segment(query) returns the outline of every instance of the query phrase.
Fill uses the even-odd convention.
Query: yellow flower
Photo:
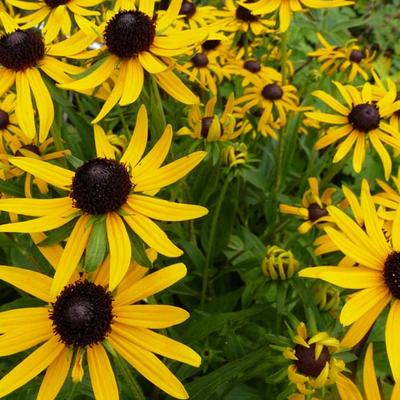
[[[90,32],[90,22],[84,17],[91,16],[96,16],[101,15],[99,11],[90,10],[86,7],[93,7],[103,2],[105,0],[41,0],[37,1],[27,0],[7,0],[10,4],[17,8],[28,12],[18,19],[22,25],[22,29],[28,29],[34,27],[39,26],[44,22],[42,30],[45,42],[49,43],[55,39],[61,33],[66,36],[70,36],[72,29],[72,21],[71,16],[73,16],[77,27],[86,32]]]
[[[122,10],[116,8],[108,14],[106,20],[100,27],[103,44],[101,48],[100,58],[88,69],[89,73],[83,77],[70,83],[60,85],[61,88],[81,91],[94,88],[111,78],[113,82],[113,88],[99,113],[92,123],[98,123],[117,103],[122,106],[131,104],[137,100],[142,91],[144,83],[145,71],[155,78],[158,85],[174,98],[186,104],[196,104],[200,101],[182,82],[174,73],[170,67],[174,64],[173,57],[186,53],[195,44],[206,38],[207,31],[203,29],[176,31],[166,30],[178,16],[182,0],[172,0],[168,9],[158,19],[158,14],[154,10],[154,0],[140,0],[138,9],[133,5],[127,6]]]
[[[344,381],[349,380],[341,373],[345,368],[345,363],[341,360],[334,357],[335,352],[339,350],[340,346],[339,341],[331,336],[326,332],[318,332],[314,335],[310,337],[307,332],[307,328],[304,323],[300,323],[297,327],[297,334],[292,339],[294,347],[284,349],[283,356],[287,359],[294,362],[288,366],[288,377],[290,381],[296,385],[299,392],[307,395],[312,394],[317,389]]]
[[[331,221],[331,219],[328,214],[326,207],[331,204],[331,197],[335,190],[336,189],[330,188],[326,189],[320,197],[319,192],[319,187],[318,180],[314,177],[308,179],[310,189],[305,192],[303,196],[302,203],[303,207],[298,207],[284,204],[280,204],[279,208],[281,213],[295,215],[306,220],[298,227],[298,231],[303,234],[308,232],[314,224],[319,224]]]
[[[336,163],[343,159],[354,146],[353,159],[353,168],[356,173],[361,171],[365,159],[367,143],[369,141],[378,154],[383,164],[386,180],[390,176],[392,165],[391,157],[382,142],[390,146],[400,150],[400,142],[399,133],[383,120],[400,109],[400,102],[395,102],[395,97],[391,90],[385,97],[376,102],[373,97],[371,85],[365,82],[360,93],[355,87],[348,85],[344,86],[338,82],[334,82],[346,104],[344,105],[328,94],[320,90],[313,92],[313,95],[322,101],[339,115],[317,112],[307,112],[306,116],[321,122],[339,126],[330,128],[316,143],[314,147],[318,150],[345,138],[338,146],[332,162]]]
[[[183,0],[180,8],[178,20],[177,18],[175,26],[179,30],[183,27],[193,29],[200,27],[208,26],[213,23],[216,19],[215,12],[216,8],[212,6],[207,6],[197,5],[191,1]]]
[[[108,141],[102,128],[95,124],[95,138],[97,158],[87,161],[74,172],[47,162],[31,158],[14,157],[9,159],[12,164],[46,182],[69,192],[66,197],[51,199],[0,199],[0,210],[36,217],[27,221],[0,225],[0,232],[38,232],[51,230],[62,226],[71,220],[77,219],[67,243],[64,253],[58,264],[51,291],[54,294],[67,283],[78,264],[88,242],[94,221],[102,216],[106,231],[110,256],[110,289],[114,290],[127,271],[131,258],[131,244],[126,225],[134,232],[151,248],[168,257],[178,257],[183,252],[173,244],[161,228],[152,219],[163,221],[181,221],[206,215],[207,211],[204,207],[186,204],[180,204],[151,197],[158,191],[182,178],[196,166],[205,156],[205,152],[196,152],[161,167],[168,153],[172,139],[172,129],[168,125],[161,137],[147,155],[143,157],[148,137],[148,122],[146,109],[143,105],[138,114],[135,128],[129,144],[120,160],[116,160],[114,150]]]
[[[317,57],[322,64],[320,68],[321,73],[325,72],[330,76],[338,70],[347,74],[347,80],[353,82],[359,74],[366,82],[369,78],[368,72],[372,71],[372,62],[375,56],[375,52],[371,54],[368,49],[362,49],[356,44],[354,39],[347,42],[344,48],[342,48],[329,44],[321,34],[317,33],[317,35],[323,47],[307,54],[310,56]]]
[[[265,276],[273,280],[285,280],[290,279],[299,268],[299,263],[294,257],[291,251],[287,251],[275,245],[266,247],[265,251],[265,255],[262,263],[261,268]]]
[[[279,26],[281,32],[285,32],[288,28],[291,21],[293,12],[302,12],[308,8],[315,9],[345,6],[354,4],[354,2],[349,0],[259,0],[252,3],[243,3],[245,7],[252,11],[254,15],[268,14],[279,11]]]
[[[236,167],[241,165],[245,165],[248,161],[249,156],[248,155],[248,151],[247,147],[245,143],[235,143],[230,145],[223,149],[222,158],[224,162],[229,168]]]
[[[54,110],[52,98],[43,79],[41,72],[58,82],[66,82],[71,79],[66,73],[76,74],[82,72],[82,68],[58,60],[56,56],[67,57],[85,49],[95,36],[90,37],[80,32],[61,42],[54,44],[45,45],[41,33],[34,29],[22,30],[10,16],[4,12],[0,12],[0,19],[6,32],[0,37],[0,97],[5,93],[15,84],[16,90],[16,100],[15,111],[18,122],[25,135],[32,139],[36,138],[35,114],[32,99],[32,93],[35,100],[39,122],[39,143],[43,142],[46,138],[54,119]]]
[[[118,400],[119,396],[117,382],[106,349],[116,353],[123,358],[136,370],[148,380],[173,397],[186,400],[188,395],[182,384],[159,359],[155,354],[198,367],[201,361],[200,356],[190,348],[152,330],[170,327],[186,320],[190,315],[181,308],[165,305],[135,304],[169,287],[186,275],[186,267],[182,264],[174,264],[145,276],[147,269],[133,263],[129,271],[112,294],[108,289],[109,263],[107,259],[91,280],[74,271],[70,279],[53,294],[53,279],[40,273],[20,268],[0,266],[0,279],[45,302],[45,306],[15,309],[0,313],[1,328],[0,347],[1,356],[8,356],[40,345],[35,349],[0,380],[0,398],[8,395],[46,370],[37,399],[55,399],[67,377],[72,364],[71,376],[75,384],[83,379],[83,358],[85,354],[95,399]],[[52,262],[60,256],[60,249],[56,248],[54,252],[46,251],[48,261]]]
[[[217,101],[217,97],[213,97],[206,103],[203,113],[199,105],[195,105],[189,110],[188,117],[188,127],[184,127],[178,130],[177,135],[189,135],[195,139],[206,139],[207,142],[232,140],[241,135],[246,127],[244,124],[239,129],[236,125],[236,120],[234,116],[234,97],[233,93],[229,96],[222,114],[220,116],[215,112],[215,108]]]
[[[346,214],[335,206],[328,207],[328,211],[338,228],[326,227],[325,231],[342,253],[348,256],[359,264],[355,267],[346,267],[324,266],[308,268],[299,272],[299,276],[318,278],[347,289],[357,289],[348,299],[340,314],[340,322],[345,326],[352,325],[341,342],[344,347],[353,347],[364,337],[387,305],[393,300],[386,322],[385,335],[386,348],[395,381],[400,378],[400,344],[398,340],[398,326],[400,322],[400,268],[400,207],[396,212],[391,240],[387,240],[382,230],[367,182],[363,181],[361,197],[361,207],[363,212],[365,225],[364,230]]]
[[[229,32],[246,32],[250,31],[257,36],[269,32],[273,32],[274,21],[269,19],[257,16],[250,11],[247,7],[247,4],[243,5],[239,4],[239,1],[233,0],[225,0],[225,6],[221,9],[216,11],[215,15],[220,18],[219,23],[222,30]]]
[[[252,84],[245,89],[242,97],[238,98],[236,102],[238,105],[243,104],[241,107],[241,112],[245,113],[253,107],[257,106],[262,109],[262,113],[258,123],[260,131],[263,125],[271,124],[272,121],[279,121],[280,126],[286,126],[288,111],[297,110],[298,98],[296,94],[297,90],[293,85],[284,85],[271,81],[265,81],[256,77],[253,78]]]

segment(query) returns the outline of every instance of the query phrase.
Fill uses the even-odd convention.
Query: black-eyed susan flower
[[[259,0],[254,2],[244,2],[243,4],[247,9],[251,10],[254,15],[270,14],[279,11],[279,28],[281,32],[285,32],[289,26],[294,12],[303,12],[309,9],[316,9],[337,7],[350,5],[355,2],[348,0]]]
[[[296,385],[298,391],[303,395],[311,395],[317,390],[334,385],[345,387],[349,390],[348,395],[356,393],[357,389],[352,381],[343,374],[345,367],[345,362],[334,355],[340,348],[340,343],[336,338],[332,337],[326,332],[316,332],[313,336],[309,335],[306,325],[301,322],[296,329],[296,333],[292,339],[294,346],[284,350],[283,355],[286,359],[292,361],[287,370],[289,380]],[[297,397],[291,397],[292,400]]]
[[[302,207],[298,207],[281,203],[279,207],[281,213],[295,215],[305,220],[298,228],[299,233],[307,233],[312,227],[312,226],[328,222],[331,220],[328,214],[326,207],[332,203],[332,195],[336,190],[332,188],[326,188],[321,197],[319,193],[319,184],[317,178],[313,177],[308,179],[310,189],[303,194],[302,203]]]
[[[334,163],[340,162],[354,147],[353,158],[353,168],[355,172],[361,172],[367,150],[368,141],[376,151],[381,159],[384,169],[386,180],[390,176],[392,165],[391,158],[383,143],[400,150],[400,141],[399,134],[387,123],[382,121],[400,109],[400,102],[395,102],[395,93],[390,92],[384,97],[378,101],[373,100],[372,89],[369,83],[364,84],[361,92],[351,85],[344,86],[338,82],[334,82],[341,96],[345,100],[345,105],[338,101],[332,96],[320,90],[314,92],[313,95],[322,101],[337,114],[332,114],[320,112],[307,112],[306,116],[321,122],[337,126],[329,129],[315,144],[315,148],[319,150],[341,140],[333,159]]]
[[[221,116],[215,112],[215,108],[217,101],[217,97],[212,97],[207,103],[203,110],[199,105],[192,106],[188,114],[188,125],[176,131],[178,135],[189,135],[195,139],[204,139],[208,142],[219,141],[225,141],[232,140],[241,135],[246,127],[242,124],[240,128],[236,126],[236,120],[234,114],[234,97],[232,93],[228,98]]]
[[[39,399],[55,399],[70,372],[75,384],[83,379],[83,359],[86,358],[94,399],[119,400],[119,390],[107,350],[122,357],[140,374],[171,396],[180,399],[188,399],[188,394],[181,383],[155,354],[198,367],[201,361],[200,356],[190,348],[152,330],[170,327],[186,320],[190,315],[181,308],[165,305],[135,304],[169,287],[186,275],[186,267],[182,264],[174,264],[145,276],[147,269],[134,263],[116,290],[111,293],[108,286],[109,264],[107,259],[91,280],[75,271],[66,284],[53,293],[53,280],[49,276],[24,269],[0,265],[0,279],[44,302],[43,306],[14,309],[0,313],[1,329],[0,356],[8,356],[40,345],[0,379],[0,398],[10,394],[46,370],[37,397]],[[49,263],[57,259],[57,255],[46,252]]]
[[[193,29],[200,27],[208,26],[216,20],[215,12],[216,8],[214,6],[206,5],[195,4],[193,1],[183,0],[179,11],[179,15],[176,21],[176,28],[180,29],[182,24],[184,28],[185,27]]]
[[[120,160],[116,160],[114,151],[101,127],[95,125],[95,137],[97,157],[82,164],[75,172],[38,159],[18,157],[8,159],[13,165],[52,185],[69,192],[66,197],[53,199],[8,199],[0,200],[0,209],[37,218],[22,222],[12,223],[0,226],[0,232],[37,232],[46,231],[62,226],[72,219],[76,219],[75,225],[67,242],[64,254],[59,263],[53,282],[52,294],[64,286],[77,266],[88,242],[92,227],[91,221],[104,215],[110,258],[110,289],[114,290],[127,271],[131,257],[131,246],[127,227],[134,231],[148,246],[168,257],[176,257],[181,255],[182,251],[174,245],[164,232],[153,220],[168,221],[180,221],[203,216],[208,212],[204,207],[186,204],[180,204],[152,197],[158,190],[175,182],[183,177],[195,167],[205,157],[205,152],[196,152],[161,167],[167,155],[172,141],[172,128],[168,126],[161,137],[147,155],[143,157],[148,137],[148,124],[146,108],[142,106],[138,114],[135,128],[130,142]]]
[[[263,17],[257,16],[244,6],[238,3],[240,1],[232,0],[226,0],[223,8],[216,11],[215,14],[219,19],[221,29],[228,32],[246,32],[250,31],[255,35],[260,35],[264,33],[273,31],[274,21]]]
[[[249,154],[247,145],[244,143],[234,143],[228,146],[223,149],[222,154],[222,159],[225,165],[226,165],[230,168],[241,166],[247,164],[249,160]]]
[[[8,2],[18,10],[25,10],[24,15],[19,18],[19,23],[22,24],[22,29],[27,29],[39,26],[43,24],[42,30],[45,43],[50,43],[61,33],[66,36],[70,36],[71,32],[77,31],[72,29],[74,25],[72,21],[75,21],[75,26],[84,31],[90,32],[90,23],[86,17],[100,16],[100,12],[89,8],[98,5],[105,0],[42,0],[38,1],[26,0],[9,0]]]
[[[347,289],[357,289],[348,298],[340,314],[340,322],[345,326],[351,326],[341,342],[344,347],[353,347],[366,335],[386,306],[390,303],[390,310],[386,321],[385,338],[387,353],[395,381],[400,378],[400,372],[398,332],[398,326],[400,322],[400,288],[399,284],[400,264],[400,207],[396,212],[391,240],[387,239],[383,233],[367,181],[363,181],[361,196],[361,207],[363,212],[365,225],[364,230],[351,218],[341,210],[333,206],[328,207],[329,214],[338,228],[325,227],[325,231],[341,252],[356,261],[359,266],[353,267],[323,266],[307,268],[299,272],[299,276],[318,278]]]
[[[276,122],[279,119],[280,126],[286,126],[288,111],[296,110],[298,102],[297,91],[295,87],[291,85],[283,85],[279,83],[271,81],[264,81],[258,78],[254,77],[251,84],[244,91],[244,95],[238,98],[236,103],[241,106],[241,112],[245,113],[253,107],[259,107],[262,111],[259,121],[259,125],[264,125],[270,123],[271,119]]]
[[[42,72],[58,82],[65,82],[71,79],[66,73],[78,73],[83,70],[79,67],[68,64],[55,58],[59,56],[70,56],[83,50],[92,41],[95,36],[91,37],[79,32],[66,40],[55,44],[45,45],[40,31],[32,29],[22,30],[8,14],[0,11],[0,19],[4,25],[5,33],[0,36],[0,97],[15,84],[16,98],[15,112],[18,123],[25,135],[31,139],[36,138],[35,114],[32,99],[32,94],[35,101],[39,122],[39,142],[43,142],[46,138],[54,119],[54,110],[52,98],[42,76]]]
[[[369,79],[369,74],[373,67],[372,63],[375,57],[375,53],[371,53],[367,48],[363,49],[358,45],[354,39],[347,42],[343,48],[332,45],[319,33],[317,35],[323,47],[307,54],[310,56],[315,57],[322,63],[320,70],[321,73],[326,72],[329,76],[337,71],[344,72],[344,79],[353,82],[360,75],[365,82]]]
[[[190,81],[199,83],[204,90],[210,91],[213,96],[216,96],[218,91],[217,88],[225,77],[229,79],[229,74],[221,66],[217,57],[208,54],[204,52],[198,52],[193,55],[188,62],[182,65],[177,65],[177,69],[189,76]]]
[[[137,100],[142,91],[144,83],[145,71],[156,79],[158,85],[174,98],[186,104],[197,104],[199,100],[182,82],[169,67],[175,63],[173,57],[188,52],[191,47],[205,39],[208,32],[204,29],[176,31],[166,29],[172,24],[179,13],[182,0],[172,0],[170,5],[160,18],[154,10],[154,0],[140,1],[138,9],[133,3],[122,10],[116,8],[108,14],[106,21],[100,25],[99,29],[102,35],[102,45],[99,58],[90,68],[87,75],[70,83],[59,85],[63,88],[80,91],[94,88],[111,78],[113,88],[98,115],[92,122],[97,124],[117,103],[122,106],[130,104]]]

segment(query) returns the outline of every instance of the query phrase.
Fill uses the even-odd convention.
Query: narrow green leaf
[[[132,252],[132,258],[140,265],[144,267],[151,268],[153,267],[152,263],[149,259],[145,250],[145,247],[143,243],[140,239],[132,230],[128,230],[128,234],[130,239]]]
[[[69,237],[72,230],[75,225],[76,221],[75,218],[59,228],[46,232],[47,236],[47,238],[40,242],[39,245],[42,246],[49,246],[60,243],[64,240]]]

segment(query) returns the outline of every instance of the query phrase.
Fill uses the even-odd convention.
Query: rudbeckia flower
[[[49,276],[25,269],[0,265],[0,279],[46,303],[42,306],[14,309],[0,313],[0,356],[7,356],[21,352],[38,345],[33,351],[0,379],[0,398],[10,394],[46,370],[37,397],[39,399],[52,399],[56,398],[70,371],[74,384],[83,379],[83,359],[85,355],[95,400],[119,400],[119,392],[112,365],[106,350],[110,350],[127,361],[138,373],[171,396],[180,399],[188,399],[188,394],[181,383],[155,354],[198,367],[201,361],[200,356],[190,348],[152,330],[170,327],[186,320],[190,315],[181,308],[165,305],[135,304],[169,287],[186,275],[186,267],[182,264],[172,265],[145,276],[147,269],[133,263],[129,271],[114,292],[110,292],[108,286],[108,264],[107,259],[91,280],[75,272],[68,282],[53,293],[53,281]],[[49,261],[57,260],[57,255],[47,252]]]
[[[302,203],[303,207],[298,207],[285,204],[280,204],[279,208],[281,213],[295,215],[305,220],[298,228],[299,233],[306,233],[315,225],[328,222],[331,220],[328,214],[326,207],[332,203],[331,197],[335,190],[336,189],[330,188],[326,189],[320,197],[319,192],[319,184],[317,178],[313,177],[308,179],[310,189],[306,191],[303,195]]]
[[[167,29],[178,16],[182,0],[172,0],[168,9],[158,19],[158,14],[154,10],[154,0],[140,0],[138,10],[133,4],[124,10],[115,9],[108,14],[107,21],[99,27],[103,41],[100,58],[89,69],[85,76],[70,83],[59,85],[63,88],[80,91],[94,88],[100,85],[111,77],[115,82],[111,92],[93,123],[99,122],[117,103],[122,106],[131,104],[137,100],[143,88],[145,71],[155,78],[158,85],[174,98],[186,104],[197,104],[199,100],[182,82],[174,73],[171,68],[174,63],[173,57],[186,53],[193,46],[206,38],[207,31],[203,29],[176,31]]]
[[[365,159],[367,143],[369,141],[377,152],[383,164],[386,180],[390,176],[392,165],[391,157],[382,142],[400,151],[400,140],[398,132],[382,120],[388,117],[400,109],[400,101],[395,102],[396,93],[392,91],[378,101],[374,100],[370,83],[365,83],[360,93],[355,87],[348,85],[344,86],[338,82],[334,82],[346,104],[343,104],[330,95],[320,90],[314,92],[313,95],[322,101],[339,115],[330,114],[321,112],[307,112],[306,116],[321,122],[339,126],[330,128],[316,143],[314,147],[318,150],[328,146],[333,143],[345,138],[338,146],[332,162],[336,163],[343,159],[354,146],[353,159],[353,170],[360,173]]]
[[[326,332],[316,332],[313,336],[309,335],[306,325],[300,322],[296,329],[297,334],[293,336],[292,341],[294,346],[284,349],[283,356],[288,360],[294,362],[288,366],[288,377],[290,381],[296,385],[299,392],[305,395],[313,394],[317,390],[334,384],[339,385],[344,385],[350,389],[349,394],[357,391],[355,384],[341,373],[345,370],[345,365],[344,361],[334,356],[340,348],[340,344],[338,340],[332,337]],[[289,397],[292,399],[297,397]]]
[[[188,116],[188,127],[183,127],[177,131],[177,135],[189,135],[195,139],[206,139],[207,142],[220,141],[226,141],[234,139],[243,133],[245,127],[243,124],[240,129],[236,127],[236,120],[233,114],[234,110],[234,97],[231,93],[226,103],[222,115],[218,115],[215,111],[215,107],[217,102],[217,97],[212,97],[207,103],[203,111],[198,105],[194,105],[189,111]]]
[[[352,83],[359,74],[366,82],[369,78],[369,72],[373,69],[372,62],[375,56],[375,53],[371,53],[368,49],[363,49],[355,43],[354,39],[348,42],[343,48],[331,45],[326,40],[319,32],[317,35],[323,47],[307,54],[310,56],[317,57],[322,64],[320,68],[321,73],[326,72],[329,76],[337,71],[341,71],[346,75],[343,77]]]
[[[88,7],[93,7],[105,1],[103,0],[41,0],[37,1],[25,0],[6,0],[17,9],[29,11],[17,20],[22,24],[22,29],[27,29],[41,25],[43,23],[42,31],[45,42],[48,43],[56,39],[60,32],[66,36],[70,36],[72,29],[72,16],[78,28],[85,31],[90,32],[90,22],[84,17],[97,16],[101,15],[99,11],[89,10]]]
[[[260,0],[252,3],[243,2],[243,6],[252,11],[253,15],[269,14],[279,10],[279,27],[281,32],[285,32],[289,26],[294,12],[303,12],[308,9],[330,8],[350,5],[354,4],[354,1],[346,0]]]
[[[174,245],[164,232],[152,219],[164,221],[180,221],[201,217],[207,213],[207,209],[198,205],[180,204],[151,197],[160,189],[175,182],[183,177],[202,161],[206,153],[201,151],[193,153],[161,167],[168,153],[172,139],[172,128],[168,126],[161,137],[148,154],[143,158],[148,136],[148,124],[146,108],[142,106],[138,114],[135,128],[130,143],[119,161],[115,157],[113,148],[109,143],[104,132],[100,126],[95,125],[95,137],[97,157],[84,163],[74,172],[44,161],[25,157],[17,157],[8,159],[15,166],[52,185],[69,192],[67,197],[52,199],[0,199],[0,210],[36,217],[28,221],[7,224],[0,226],[1,232],[38,232],[51,230],[64,225],[72,219],[77,219],[67,243],[64,254],[59,263],[53,282],[52,293],[55,293],[68,282],[82,255],[88,242],[92,227],[91,221],[104,215],[110,258],[110,290],[114,290],[127,271],[131,258],[131,245],[126,225],[132,230],[151,248],[168,257],[176,257],[181,255],[182,251]]]
[[[372,197],[370,193],[368,183],[363,181],[361,196],[361,207],[363,212],[365,225],[364,230],[345,213],[334,206],[328,207],[328,212],[338,228],[325,227],[325,231],[342,253],[348,256],[359,264],[354,267],[322,266],[303,269],[299,273],[300,277],[318,278],[343,288],[357,290],[348,297],[340,315],[340,322],[345,326],[351,326],[341,342],[344,347],[353,347],[366,335],[386,306],[390,304],[390,310],[386,320],[385,336],[386,348],[394,379],[399,381],[400,375],[400,344],[398,340],[398,327],[400,323],[400,234],[400,206],[396,212],[391,240],[387,239],[382,230]]]
[[[225,0],[225,7],[215,12],[215,15],[219,18],[219,25],[224,31],[231,32],[246,32],[250,31],[256,35],[260,35],[264,33],[273,31],[274,21],[256,15],[247,8],[247,4],[243,5],[239,4],[239,2],[235,0]]]
[[[259,126],[267,124],[272,120],[275,121],[279,119],[280,126],[286,125],[288,111],[297,110],[298,98],[296,94],[297,90],[293,85],[282,85],[279,83],[271,81],[265,81],[256,77],[254,77],[251,84],[244,91],[244,95],[237,99],[236,103],[241,106],[241,112],[245,113],[253,107],[257,106],[263,110],[259,120]]]
[[[79,67],[68,64],[55,58],[58,56],[67,57],[81,51],[88,46],[95,36],[91,38],[80,32],[61,42],[54,44],[45,45],[41,33],[33,29],[24,30],[19,28],[13,19],[4,12],[0,12],[0,18],[6,32],[0,37],[0,97],[15,84],[16,92],[16,100],[15,111],[18,122],[25,135],[32,139],[36,137],[35,114],[32,99],[32,93],[36,104],[39,122],[39,142],[43,142],[46,138],[54,119],[54,110],[52,98],[42,76],[42,72],[58,82],[65,82],[71,79],[66,73],[76,74],[83,70]]]
[[[216,10],[215,6],[201,5],[197,5],[191,1],[183,0],[179,12],[179,16],[177,20],[176,19],[175,27],[180,30],[182,26],[187,27],[193,29],[200,27],[208,26],[217,19],[214,14]]]

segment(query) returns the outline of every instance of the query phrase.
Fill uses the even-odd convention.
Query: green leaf
[[[107,237],[105,220],[104,218],[98,219],[93,223],[93,227],[89,239],[85,255],[84,268],[87,272],[94,272],[100,265],[103,261],[105,257],[107,248]]]
[[[252,352],[241,359],[230,362],[216,370],[198,379],[186,386],[190,395],[190,400],[206,400],[211,398],[216,399],[216,393],[220,387],[246,375],[246,372],[254,368],[254,366],[266,361],[267,349],[262,348]]]
[[[47,238],[40,242],[39,245],[42,246],[49,246],[60,243],[61,242],[70,236],[70,232],[71,233],[76,222],[75,219],[73,219],[61,227],[53,230],[46,233],[47,234]]]
[[[128,229],[128,234],[131,242],[132,256],[133,259],[140,265],[144,267],[151,268],[153,267],[152,263],[149,259],[145,250],[145,246],[141,240],[133,231],[129,230]]]

